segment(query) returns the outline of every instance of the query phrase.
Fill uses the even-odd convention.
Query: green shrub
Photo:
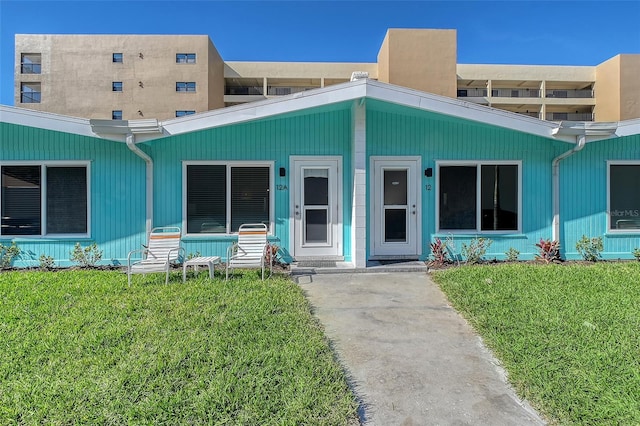
[[[45,270],[49,270],[55,268],[55,263],[53,257],[45,255],[46,254],[41,254],[39,258],[39,260],[40,266],[39,264],[40,269]]]
[[[83,249],[78,241],[74,247],[74,248],[70,253],[71,255],[70,259],[74,262],[78,263],[81,267],[92,267],[96,265],[102,258],[102,250],[99,250],[97,245],[95,242],[88,246]]]
[[[6,246],[0,243],[0,269],[8,268],[12,265],[13,259],[19,255],[21,251],[15,242],[12,242],[10,246]]]
[[[517,262],[519,259],[520,252],[516,249],[512,247],[510,247],[505,254],[506,256],[506,260],[509,262]]]
[[[640,248],[635,248],[632,253],[636,260],[640,261]]]
[[[478,238],[476,237],[470,241],[469,245],[464,244],[463,242],[461,252],[463,257],[466,258],[466,263],[470,263],[473,264],[481,262],[487,250],[492,244],[492,240],[487,238],[480,237]]]
[[[601,258],[601,252],[604,250],[602,237],[587,238],[584,234],[581,239],[576,243],[576,248],[578,252],[584,260],[589,261],[595,262]]]

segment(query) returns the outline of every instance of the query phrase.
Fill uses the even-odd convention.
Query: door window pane
[[[226,165],[188,165],[187,170],[187,233],[226,233]]]
[[[407,170],[384,170],[384,205],[407,205]]]
[[[407,209],[385,209],[385,242],[407,242]]]
[[[439,168],[439,183],[440,187],[439,202],[439,228],[443,230],[463,230],[467,229],[472,230],[476,230],[476,190],[477,170],[475,166],[444,166]]]
[[[328,205],[329,192],[328,169],[304,169],[304,206],[317,205],[324,206]]]
[[[237,232],[240,225],[244,223],[263,223],[269,226],[269,167],[231,167],[231,232]]]
[[[610,172],[609,193],[610,201],[610,229],[640,229],[640,164],[628,164],[626,165],[610,165]]]
[[[87,176],[86,167],[47,167],[47,230],[47,234],[82,233],[87,233]]]
[[[517,230],[518,224],[518,170],[516,165],[481,165],[481,201],[482,215],[481,230]]]
[[[305,211],[305,243],[328,243],[328,213],[326,209],[309,209]]]
[[[1,203],[1,235],[40,235],[41,231],[41,166],[4,166],[0,169],[2,174]]]

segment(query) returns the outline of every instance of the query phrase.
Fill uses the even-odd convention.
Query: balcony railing
[[[577,90],[570,89],[566,90],[550,89],[545,91],[545,98],[594,98],[594,91],[589,89]]]
[[[225,95],[264,95],[264,90],[262,86],[225,86]]]
[[[491,94],[492,97],[497,97],[520,98],[536,98],[540,97],[540,90],[538,89],[499,88],[497,89],[492,89]]]
[[[457,97],[486,97],[487,95],[487,89],[479,88],[469,88],[465,89],[458,89],[457,92]]]
[[[575,113],[553,112],[549,112],[551,113],[546,113],[545,117],[547,121],[593,121],[594,117],[592,113]]]
[[[285,87],[283,86],[269,86],[266,93],[270,96],[282,96],[291,94],[305,91],[320,88],[318,87],[290,86]]]
[[[517,114],[525,115],[531,117],[540,119],[540,113],[538,112],[520,112],[516,111]]]

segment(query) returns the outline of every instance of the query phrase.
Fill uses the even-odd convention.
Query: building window
[[[15,236],[32,236],[62,234],[88,234],[88,164],[52,164],[9,165],[1,165],[1,177],[0,200],[1,220],[0,235]]]
[[[608,192],[609,230],[613,231],[617,230],[636,231],[640,231],[640,162],[630,162],[609,162]]]
[[[41,103],[41,83],[37,82],[32,82],[30,83],[21,83],[21,94],[20,103]]]
[[[272,164],[266,163],[184,163],[184,218],[186,222],[184,226],[188,234],[221,234],[237,232],[240,225],[244,223],[264,223],[269,227],[271,222],[272,190]]]
[[[122,63],[123,61],[123,54],[121,53],[113,53],[112,56],[112,62],[115,63]]]
[[[196,83],[194,82],[177,82],[176,85],[176,91],[179,92],[195,92],[196,90]]]
[[[497,162],[467,163],[456,163],[444,162],[438,164],[438,207],[437,211],[439,231],[467,232],[518,231],[520,227],[520,196],[521,190],[520,165],[516,163]]]
[[[112,120],[122,120],[122,110],[113,110],[112,113]]]
[[[183,116],[195,114],[195,110],[177,110],[175,114],[176,117],[183,117]]]
[[[115,92],[122,92],[123,90],[123,83],[121,82],[112,82],[112,91]]]
[[[177,53],[176,56],[176,63],[196,63],[196,54],[194,53]]]
[[[21,54],[21,74],[41,74],[41,53],[27,53],[25,54]]]

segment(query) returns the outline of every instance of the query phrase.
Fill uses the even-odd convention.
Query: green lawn
[[[212,283],[205,272],[183,284],[176,271],[169,285],[164,285],[164,275],[135,276],[133,285],[128,289],[125,275],[116,271],[63,271],[59,272],[0,272],[0,424],[223,424],[270,425],[317,424],[336,425],[357,423],[355,398],[349,389],[342,369],[335,361],[322,329],[313,317],[300,289],[287,278],[276,276],[262,283],[253,272],[226,282],[218,277]]]
[[[554,423],[594,425],[640,425],[640,263],[599,263],[591,265],[533,265],[513,264],[460,267],[434,273],[433,278],[447,294],[452,304],[471,322],[504,365],[516,390]]]

